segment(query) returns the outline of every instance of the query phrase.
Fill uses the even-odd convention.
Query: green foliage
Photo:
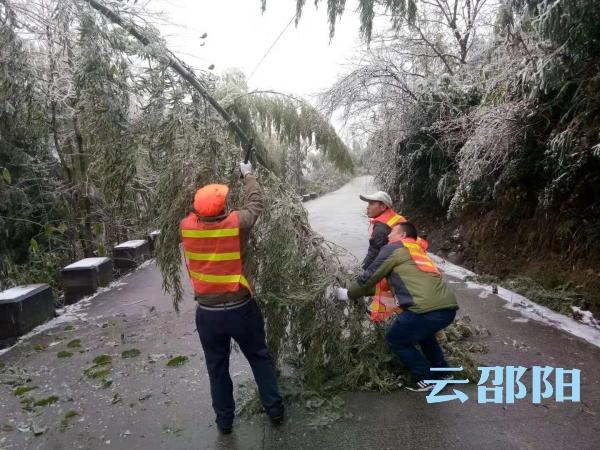
[[[393,124],[382,126],[373,136],[370,143],[372,152],[371,167],[376,167],[377,180],[382,187],[396,194],[406,211],[427,209],[458,218],[499,208],[507,208],[507,218],[525,219],[532,214],[547,214],[551,211],[562,219],[574,215],[584,220],[579,236],[584,238],[588,251],[593,247],[590,237],[598,227],[598,182],[600,178],[600,162],[592,149],[599,142],[595,128],[600,107],[598,67],[598,19],[600,8],[597,2],[563,1],[527,2],[531,8],[524,16],[508,8],[500,9],[497,33],[507,39],[509,43],[490,43],[487,51],[491,58],[483,58],[475,71],[465,68],[453,76],[446,75],[440,83],[422,82],[415,94],[416,100],[400,114],[394,114]],[[402,135],[390,136],[390,128],[403,130]]]
[[[3,170],[2,175],[4,180],[7,184],[11,184],[12,180],[11,174],[7,168],[3,168]]]
[[[48,9],[41,9],[39,22],[29,23],[27,30],[45,43],[44,61],[38,61],[23,50],[10,26],[0,48],[2,59],[18,61],[10,75],[0,74],[3,82],[12,88],[0,92],[16,93],[9,113],[19,120],[0,120],[1,127],[10,124],[10,132],[26,142],[0,162],[11,173],[10,185],[3,176],[1,196],[10,187],[12,227],[2,245],[19,244],[8,261],[14,266],[50,256],[75,258],[86,256],[142,231],[150,224],[162,230],[156,242],[156,257],[163,276],[163,286],[177,304],[183,298],[179,222],[190,210],[195,189],[210,182],[226,183],[231,187],[230,206],[240,205],[242,190],[237,166],[243,152],[222,121],[197,93],[164,64],[165,51],[159,39],[146,47],[130,42],[124,31],[112,26],[79,3],[51,1]],[[345,307],[334,300],[331,287],[347,283],[349,276],[338,260],[334,249],[311,230],[306,213],[287,178],[293,161],[298,175],[310,145],[338,169],[351,172],[354,164],[346,147],[322,115],[304,102],[279,95],[247,93],[243,84],[219,80],[207,74],[198,75],[212,95],[217,95],[247,132],[258,130],[254,138],[269,144],[260,146],[268,153],[260,157],[272,171],[257,164],[256,171],[265,192],[265,211],[254,230],[247,263],[258,300],[264,312],[269,343],[278,361],[289,361],[301,370],[303,381],[316,392],[340,389],[391,389],[402,374],[385,345],[383,329],[371,325],[365,317],[365,303],[357,302]],[[110,372],[111,355],[99,355],[84,373],[87,378],[102,379]],[[361,2],[362,15],[367,19],[364,32],[369,34],[373,2]],[[344,1],[328,2],[330,19],[342,14]],[[413,10],[397,1],[387,3],[398,17]],[[24,176],[18,169],[30,160],[43,162]],[[186,363],[187,356],[179,356],[166,363],[170,366]],[[47,171],[41,179],[30,175],[42,168]],[[117,392],[112,403],[122,401]],[[145,30],[152,37],[156,33],[149,28]],[[37,89],[32,97],[31,85]]]
[[[373,22],[377,12],[378,8],[381,14],[385,13],[393,27],[398,28],[405,20],[410,23],[414,22],[416,18],[418,0],[358,0],[358,11],[360,18],[360,30],[361,34],[367,41],[371,40],[373,28]],[[327,0],[327,14],[330,30],[330,38],[334,38],[336,23],[343,14],[345,10],[346,0]],[[296,24],[300,19],[304,7],[307,0],[296,0],[296,7],[297,11]],[[261,5],[263,12],[266,8],[267,4],[267,0],[262,0]],[[314,5],[317,6],[322,2],[319,0],[315,0]]]
[[[75,339],[71,341],[67,344],[67,347],[72,348],[80,348],[81,346],[81,340],[79,339]]]
[[[542,38],[550,40],[566,54],[570,55],[573,65],[589,62],[590,58],[597,58],[600,54],[600,31],[597,26],[600,20],[600,9],[597,2],[593,0],[512,0],[512,4],[520,11],[524,12]]]
[[[0,426],[0,430],[1,430],[4,432],[10,432],[15,430],[15,429],[14,425],[8,423],[4,423]]]
[[[93,359],[93,363],[98,366],[110,364],[112,361],[112,357],[107,354],[103,354],[98,356]]]
[[[571,315],[572,313],[571,306],[583,307],[583,296],[575,287],[569,284],[562,285],[552,289],[547,289],[528,277],[516,277],[503,282],[506,287],[518,293],[539,304],[546,306],[551,309],[564,314]]]
[[[33,276],[29,276],[22,265],[33,255],[32,268],[36,275],[48,273],[50,267],[55,268],[56,259],[41,252],[39,243],[54,245],[57,240],[43,236],[38,238],[42,224],[51,222],[56,215],[56,207],[61,198],[53,193],[60,188],[60,182],[56,174],[57,165],[52,159],[45,144],[47,129],[43,113],[40,88],[35,68],[30,64],[32,56],[17,34],[11,20],[0,20],[0,58],[3,62],[3,68],[0,72],[0,165],[2,172],[0,183],[0,258],[0,290],[20,282],[34,282]],[[4,8],[4,13],[10,16],[11,10]]]
[[[274,136],[285,149],[291,148],[293,152],[302,143],[312,146],[334,164],[339,171],[352,173],[354,169],[353,161],[349,150],[340,138],[330,123],[313,107],[305,101],[281,94],[273,93],[248,93],[244,88],[243,75],[241,81],[239,76],[232,81],[227,82],[222,86],[218,96],[223,105],[237,118],[244,128],[251,129],[256,126],[261,130],[265,140]]]
[[[46,398],[35,401],[33,404],[34,407],[43,406],[47,406],[52,404],[58,401],[59,397],[53,395]]]
[[[84,373],[85,376],[91,379],[103,378],[104,377],[110,373],[110,368],[103,368],[97,365],[95,365],[85,370]]]
[[[25,17],[10,9],[10,1],[1,9],[8,19],[0,21],[0,60],[10,62],[0,74],[0,230],[0,288],[35,282],[49,282],[57,291],[61,289],[60,268],[82,257],[105,254],[115,243],[142,235],[159,222],[156,218],[160,206],[159,193],[170,177],[163,172],[165,164],[173,161],[170,155],[174,147],[207,146],[205,172],[208,176],[220,164],[207,162],[216,159],[222,145],[231,146],[227,170],[234,172],[240,153],[225,131],[221,122],[198,95],[164,66],[160,46],[141,47],[131,42],[125,31],[108,25],[88,8],[79,7],[73,2],[51,2],[47,5],[34,5],[36,19],[27,25],[28,38],[41,42],[39,56],[31,54],[16,31]],[[285,99],[277,95],[245,95],[229,107],[245,130],[261,129],[255,139],[269,142],[268,156],[281,163],[275,169],[280,174],[288,172],[288,166],[295,162],[296,185],[302,182],[303,162],[310,144],[335,164],[339,170],[351,171],[353,164],[346,147],[323,116],[303,101]],[[243,88],[244,80],[217,80],[201,74],[209,89],[214,92],[231,84]]]
[[[20,386],[16,388],[15,388],[13,392],[14,395],[16,396],[20,396],[35,389],[37,389],[37,386]]]
[[[68,428],[70,424],[70,420],[80,415],[79,414],[78,412],[73,410],[71,410],[66,413],[60,423],[60,431],[64,431]]]
[[[79,414],[77,411],[71,410],[66,413],[65,414],[64,419],[68,420],[75,417],[79,415]]]
[[[175,367],[180,366],[184,364],[190,359],[186,356],[180,355],[175,357],[174,357],[167,361],[166,365],[169,367]]]
[[[344,401],[339,395],[324,396],[322,393],[309,389],[296,379],[285,377],[279,377],[278,384],[280,392],[286,405],[297,404],[303,407],[312,415],[308,425],[312,428],[327,426],[343,418],[348,418],[351,416],[348,412],[344,410]],[[259,414],[264,410],[260,401],[256,387],[250,384],[241,384],[236,399],[236,415],[242,415],[246,414],[250,415]]]
[[[121,356],[123,357],[121,358],[133,358],[139,356],[141,353],[139,349],[134,348],[132,349],[126,350],[122,352]]]
[[[40,43],[32,53],[16,31],[22,28],[20,14],[10,9],[10,2],[4,2],[1,12],[11,19],[0,20],[0,59],[8,62],[0,75],[0,220],[0,289],[17,284],[48,282],[57,290],[61,289],[60,269],[70,262],[85,256],[104,253],[114,243],[147,232],[149,205],[153,178],[146,172],[146,160],[139,147],[138,124],[132,124],[131,93],[137,94],[130,68],[130,50],[122,32],[114,32],[98,25],[94,16],[68,2],[58,2],[46,5],[34,5],[36,19],[29,22],[27,41],[36,40]]]

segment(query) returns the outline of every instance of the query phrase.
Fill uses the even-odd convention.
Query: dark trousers
[[[234,309],[216,310],[209,310],[198,307],[196,311],[196,325],[204,352],[211,389],[212,405],[216,415],[216,421],[219,426],[230,427],[234,418],[235,406],[233,395],[233,386],[229,371],[229,362],[231,343],[232,338],[237,342],[242,352],[249,362],[259,391],[261,401],[268,415],[274,417],[283,414],[283,402],[278,390],[275,369],[271,355],[266,345],[263,318],[256,301],[252,299],[245,305]]]
[[[439,379],[440,373],[430,371],[430,367],[448,367],[441,348],[435,337],[435,333],[451,324],[456,314],[456,309],[443,309],[421,314],[417,314],[407,310],[398,315],[386,335],[386,340],[391,350],[414,376],[416,381],[427,379]],[[422,353],[416,348],[417,344],[421,347]]]

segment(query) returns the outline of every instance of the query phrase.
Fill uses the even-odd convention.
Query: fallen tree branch
[[[207,100],[225,121],[244,147],[247,148],[251,146],[256,147],[256,146],[242,129],[226,110],[218,103],[202,84],[193,71],[185,67],[184,65],[172,52],[165,48],[165,53],[170,67],[174,70]],[[95,0],[79,0],[89,5],[113,23],[121,27],[146,47],[152,43],[134,23],[128,23],[118,14],[102,4]],[[257,160],[262,166],[272,172],[274,171],[274,166],[267,158],[265,149],[259,147],[255,153]]]

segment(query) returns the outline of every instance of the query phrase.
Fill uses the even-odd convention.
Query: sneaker
[[[434,385],[421,380],[413,384],[407,384],[406,387],[409,390],[417,392],[429,392],[433,390],[434,389]]]

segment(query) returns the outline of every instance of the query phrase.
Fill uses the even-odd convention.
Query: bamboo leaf
[[[12,180],[10,171],[6,168],[3,168],[2,175],[4,180],[7,184],[11,184]]]

